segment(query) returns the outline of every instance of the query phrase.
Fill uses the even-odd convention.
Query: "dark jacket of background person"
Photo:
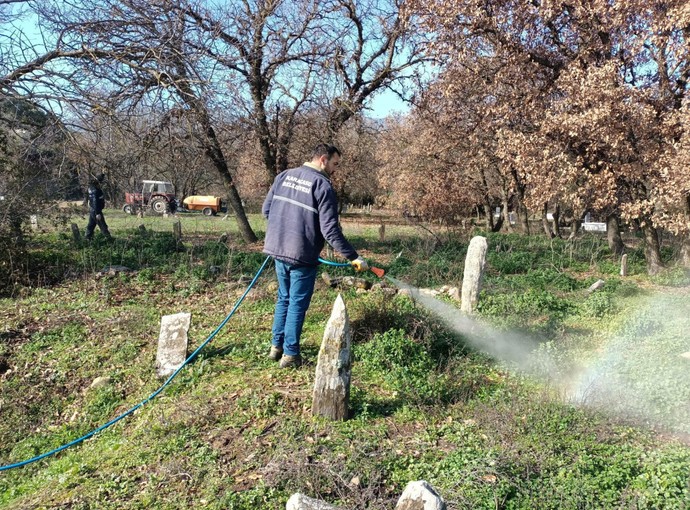
[[[262,213],[268,220],[265,242],[263,252],[277,259],[293,264],[317,265],[319,255],[326,241],[339,253],[349,260],[355,260],[359,255],[344,236],[338,222],[338,210],[336,194],[327,176],[310,166],[303,165],[296,168],[284,171],[277,176],[263,204]]]
[[[89,220],[87,225],[85,237],[89,240],[93,238],[93,234],[96,226],[98,226],[104,235],[109,239],[111,238],[108,227],[103,214],[103,210],[105,206],[105,198],[104,193],[101,187],[101,183],[105,177],[102,173],[96,179],[92,180],[88,188]]]
[[[101,214],[105,206],[105,198],[104,193],[97,178],[91,181],[91,182],[88,188],[88,200],[90,211],[96,214]]]

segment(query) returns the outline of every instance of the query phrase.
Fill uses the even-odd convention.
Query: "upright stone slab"
[[[79,228],[77,224],[73,223],[71,223],[71,229],[73,237],[74,243],[79,244],[81,240],[81,236]]]
[[[385,240],[385,224],[381,224],[378,231],[379,235],[379,241],[384,242]]]
[[[37,215],[31,215],[30,218],[30,222],[32,230],[37,230],[38,228],[38,219]]]
[[[629,255],[625,254],[621,256],[621,261],[620,276],[624,277],[627,276],[628,272],[628,256]]]
[[[162,316],[161,322],[156,363],[156,373],[159,378],[167,377],[183,364],[187,357],[188,333],[191,320],[191,313],[184,313]]]
[[[394,510],[446,510],[445,503],[432,486],[427,482],[422,480],[408,483]]]
[[[173,223],[173,232],[175,240],[179,242],[181,240],[182,234],[181,222],[178,220]]]
[[[351,375],[351,333],[346,306],[340,294],[334,304],[331,316],[326,326],[323,340],[318,357],[313,394],[312,415],[317,416],[324,416],[334,420],[344,420],[348,418],[349,410],[349,399]]]
[[[475,311],[481,287],[481,283],[485,266],[488,244],[487,239],[481,236],[475,236],[470,242],[465,262],[461,299],[461,310],[467,314],[471,314]]]

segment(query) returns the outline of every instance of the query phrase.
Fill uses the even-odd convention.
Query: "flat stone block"
[[[162,316],[161,322],[156,363],[156,373],[158,377],[168,377],[183,364],[187,356],[188,336],[187,336],[191,321],[191,313],[182,312],[177,314]]]

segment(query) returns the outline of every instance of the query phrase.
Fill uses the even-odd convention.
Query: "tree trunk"
[[[547,215],[548,209],[548,202],[545,202],[543,206],[542,215],[542,225],[544,230],[547,237],[552,238],[554,237],[551,227],[549,223]]]
[[[648,222],[642,228],[644,235],[645,245],[644,250],[648,274],[653,275],[657,274],[663,267],[661,258],[659,238],[657,229]]]
[[[522,181],[516,169],[512,169],[511,172],[517,193],[516,198],[517,205],[516,210],[521,231],[525,234],[529,235],[530,232],[528,219],[529,213],[524,201],[526,190],[526,186]]]
[[[498,232],[501,230],[504,220],[502,213],[499,213],[498,219],[494,220],[494,208],[488,203],[486,207],[488,211],[487,217],[490,222],[491,228],[491,232]]]
[[[568,239],[573,239],[577,234],[580,228],[582,223],[582,219],[573,219],[571,223],[571,232]]]
[[[222,179],[224,187],[227,192],[227,202],[233,209],[242,238],[248,243],[253,243],[259,240],[250,225],[242,204],[241,199],[236,187],[221,145],[211,121],[207,106],[201,99],[197,97],[189,84],[183,81],[179,86],[183,93],[182,97],[195,113],[204,134],[200,140],[205,152],[216,168]],[[180,65],[181,74],[184,75],[184,67]]]
[[[206,153],[214,164],[222,179],[224,187],[227,193],[227,201],[232,208],[241,234],[244,241],[248,243],[253,243],[259,240],[250,225],[239,194],[236,188],[225,158],[213,128],[210,124],[206,124],[206,131],[208,142],[206,148]]]
[[[681,249],[681,263],[684,268],[690,269],[690,234],[686,234],[684,238],[683,243]]]
[[[609,250],[618,257],[622,255],[625,250],[625,246],[621,238],[619,220],[617,214],[609,214],[606,219],[607,229],[607,235]]]
[[[508,196],[505,193],[503,196],[503,202],[502,213],[503,223],[506,225],[508,232],[513,232],[514,230],[510,221],[509,204],[510,201]]]
[[[520,225],[520,229],[523,233],[528,235],[530,234],[529,221],[529,212],[527,208],[521,200],[520,200],[518,208],[518,220]]]
[[[553,237],[561,238],[560,223],[560,207],[557,203],[552,214],[553,218],[552,229]]]
[[[494,232],[494,226],[495,224],[492,210],[488,208],[485,208],[485,215],[487,227],[490,231]]]
[[[690,268],[690,232],[687,232],[684,237],[683,242],[681,249],[681,262],[684,268]],[[690,194],[687,194],[685,202],[685,215],[687,223],[690,224]]]

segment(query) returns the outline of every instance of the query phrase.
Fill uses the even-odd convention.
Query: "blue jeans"
[[[272,331],[272,345],[282,349],[285,355],[295,356],[300,354],[300,338],[306,313],[309,307],[315,284],[317,270],[316,266],[295,265],[274,259],[278,285],[278,295],[275,310]]]

